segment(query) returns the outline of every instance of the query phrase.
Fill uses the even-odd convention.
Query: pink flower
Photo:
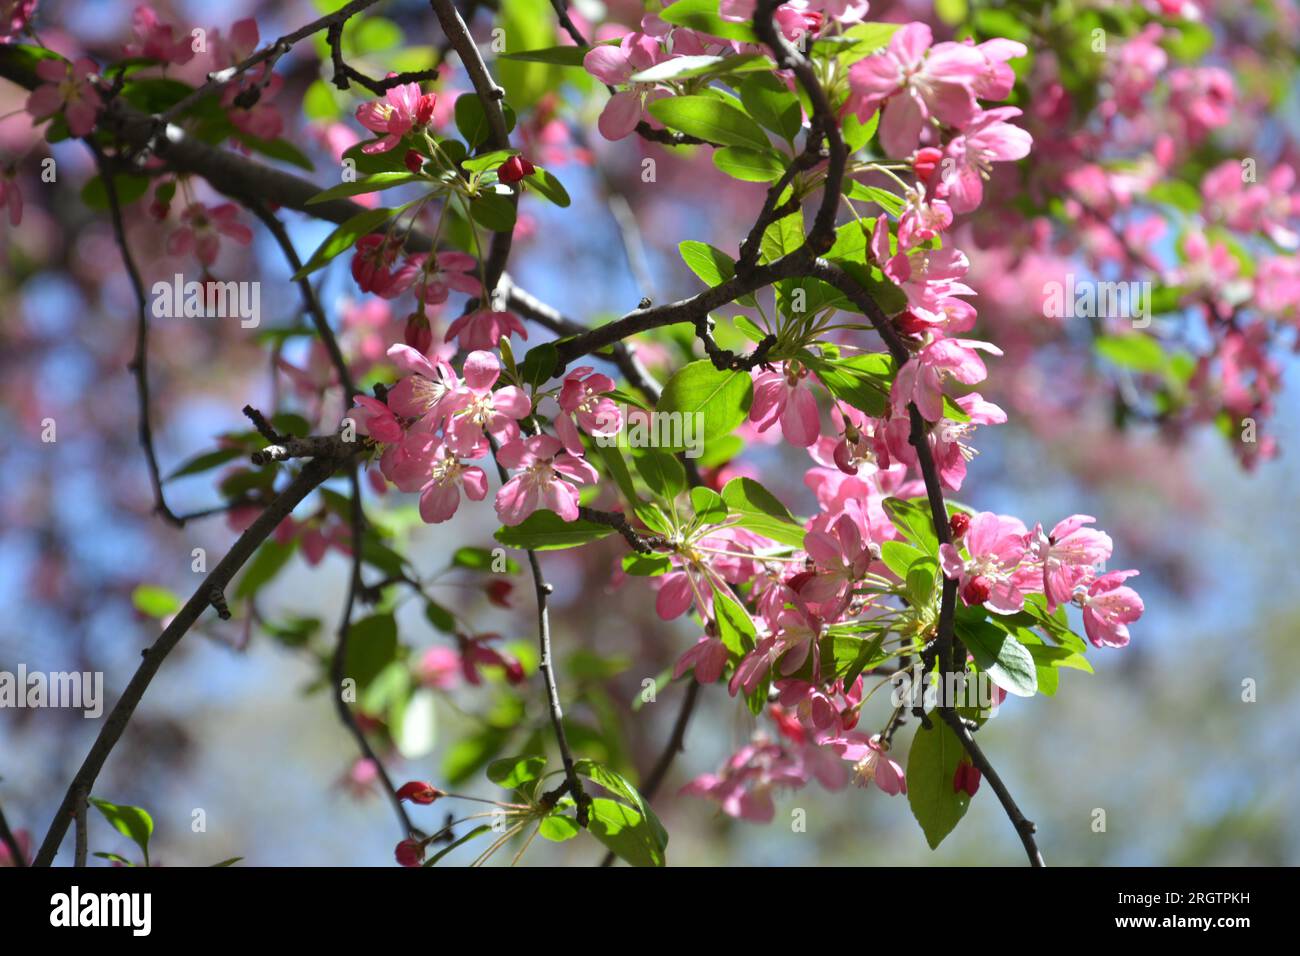
[[[487,496],[487,477],[482,468],[465,464],[449,452],[445,446],[438,445],[429,478],[420,491],[419,510],[422,519],[427,523],[439,523],[450,519],[457,511],[460,499],[459,489],[463,487],[466,497],[479,502]]]
[[[500,362],[493,353],[485,351],[470,352],[464,364],[464,380],[462,388],[455,401],[456,406],[446,426],[447,445],[456,455],[477,459],[488,452],[487,434],[503,443],[512,442],[520,436],[517,421],[531,414],[532,402],[523,390],[513,385],[491,391],[500,374]]]
[[[760,738],[740,750],[728,760],[720,775],[703,774],[682,788],[681,793],[704,797],[718,802],[724,812],[733,817],[758,822],[770,822],[776,813],[771,793],[780,788],[799,789],[807,783],[808,775],[801,762],[783,746]]]
[[[477,276],[478,259],[466,253],[452,251],[439,253],[435,257],[422,253],[411,257],[411,261],[420,265],[421,274],[416,283],[416,295],[421,301],[434,305],[441,304],[448,299],[450,291],[454,290],[470,296],[478,296],[481,292],[481,285]]]
[[[388,349],[387,355],[400,370],[407,373],[388,393],[387,400],[390,407],[399,415],[418,420],[427,419],[432,430],[440,428],[448,415],[462,407],[466,398],[461,381],[450,364],[440,358],[430,359],[409,346],[397,343]]]
[[[986,351],[1001,356],[1001,350],[991,344],[975,340],[961,339],[941,339],[928,345],[899,369],[890,393],[895,415],[906,419],[908,404],[914,402],[926,421],[938,421],[943,418],[943,383],[945,377],[950,377],[963,384],[975,384],[984,380],[988,371],[976,350]]]
[[[177,65],[186,63],[195,56],[190,36],[176,37],[174,26],[160,22],[156,12],[147,4],[140,4],[135,8],[132,18],[132,28],[137,41],[124,45],[124,52],[131,57],[143,57]]]
[[[378,442],[387,443],[400,441],[403,437],[403,429],[390,408],[384,402],[369,396],[359,394],[354,397],[354,410],[358,413],[351,416],[356,422],[358,432],[371,437]]]
[[[852,586],[863,578],[877,556],[870,541],[864,537],[865,516],[857,509],[857,517],[847,511],[835,518],[824,531],[815,526],[805,534],[804,548],[815,564],[816,575],[799,589],[800,597],[812,604],[822,605],[826,617],[837,617],[849,603]]]
[[[964,603],[970,606],[983,605],[998,614],[1013,614],[1023,609],[1025,580],[1017,572],[1026,551],[1026,528],[1017,518],[982,512],[973,516],[964,538],[964,545],[970,557],[964,561],[951,543],[940,546],[941,565],[946,576],[959,581],[959,592]]]
[[[1015,82],[1015,73],[1007,61],[1026,56],[1029,50],[1023,43],[1003,38],[993,38],[974,47],[984,57],[985,63],[983,71],[972,81],[972,89],[976,96],[990,100],[1003,100],[1011,93]]]
[[[979,393],[973,393],[955,399],[955,404],[969,415],[970,421],[961,422],[942,417],[930,431],[929,436],[933,456],[943,487],[948,490],[959,491],[965,479],[968,462],[978,453],[968,442],[978,425],[1006,423],[1007,419],[1005,411],[995,404],[983,400]],[[889,452],[898,460],[914,467],[917,463],[915,450],[909,441],[910,425],[905,417],[890,418],[886,431]]]
[[[1029,538],[1034,560],[1043,563],[1043,588],[1049,612],[1054,611],[1057,605],[1071,600],[1076,585],[1091,578],[1095,566],[1109,558],[1112,551],[1112,540],[1103,532],[1082,526],[1096,522],[1094,517],[1076,514],[1057,523],[1049,533],[1045,534],[1038,524]]]
[[[60,59],[43,59],[36,64],[35,73],[45,83],[36,87],[28,97],[26,108],[35,121],[42,121],[60,112],[66,117],[68,128],[72,135],[80,137],[88,135],[94,127],[102,100],[91,79],[97,75],[97,67],[90,58],[81,57],[71,63]]]
[[[401,240],[375,234],[369,234],[357,240],[351,266],[352,274],[361,291],[374,293],[386,299],[395,298],[412,286],[419,271],[419,264],[408,258],[400,267],[394,268],[401,250]]]
[[[900,158],[907,156],[917,147],[922,131],[933,116],[945,124],[960,127],[969,120],[977,108],[971,85],[986,73],[988,62],[985,55],[971,45],[947,42],[931,47],[933,36],[928,25],[913,21],[895,32],[886,50],[858,62],[850,68],[851,107],[861,121],[865,121],[884,105],[884,112],[879,128],[881,145],[890,156]]]
[[[495,503],[497,514],[506,526],[518,525],[541,506],[552,511],[566,521],[575,521],[578,516],[578,490],[571,482],[594,483],[599,480],[596,471],[588,462],[565,451],[562,443],[552,436],[538,435],[503,445],[497,453],[498,462],[507,469],[521,469],[497,493]]]
[[[1169,76],[1170,97],[1169,106],[1183,117],[1188,139],[1198,142],[1212,129],[1225,125],[1230,118],[1235,102],[1235,88],[1231,75],[1219,67],[1199,67],[1175,69]]]
[[[456,685],[461,666],[460,655],[453,649],[442,646],[428,648],[421,656],[416,668],[418,682],[424,686],[439,690],[448,690]]]
[[[445,341],[457,340],[462,348],[488,350],[497,349],[501,339],[516,335],[526,340],[528,336],[522,322],[512,313],[504,311],[495,311],[489,308],[480,308],[459,317],[448,326]]]
[[[223,235],[242,245],[248,245],[252,240],[252,232],[248,227],[237,221],[238,207],[233,203],[225,203],[209,208],[199,201],[188,205],[181,214],[182,224],[168,238],[167,247],[169,254],[180,255],[193,251],[202,265],[210,267],[216,260],[220,251],[220,240]]]
[[[695,680],[701,684],[713,684],[720,678],[730,653],[720,639],[703,636],[677,660],[673,673],[673,678],[677,679],[693,668]]]
[[[404,136],[413,129],[426,126],[432,121],[436,104],[436,96],[432,94],[422,94],[417,83],[407,83],[390,88],[382,99],[364,104],[357,109],[356,116],[361,125],[373,132],[382,135],[379,140],[361,147],[363,152],[369,154],[386,152],[398,146]]]
[[[806,381],[809,374],[807,369],[788,364],[778,363],[773,369],[753,370],[754,396],[748,418],[757,424],[759,433],[764,432],[779,421],[784,438],[793,445],[807,447],[815,443],[820,433],[820,419],[816,399]]]
[[[36,8],[38,0],[1,0],[0,5],[0,44],[20,35],[26,28]],[[0,853],[4,848],[0,847]]]
[[[1126,578],[1139,574],[1134,570],[1110,572],[1102,575],[1085,587],[1077,587],[1073,596],[1073,602],[1082,608],[1086,635],[1094,646],[1123,647],[1129,643],[1130,637],[1127,625],[1138,619],[1144,611],[1144,604],[1137,592],[1122,583]]]
[[[623,86],[629,84],[630,77],[667,58],[658,40],[643,33],[634,32],[625,35],[618,46],[596,45],[585,55],[583,64],[588,73],[610,86]],[[667,95],[665,91],[655,89],[652,84],[636,83],[614,94],[606,104],[598,121],[598,130],[607,140],[619,140],[631,134],[642,119],[646,99]]]
[[[850,731],[841,737],[825,740],[824,744],[834,750],[843,759],[854,763],[853,772],[854,784],[866,789],[873,781],[880,790],[892,796],[907,792],[906,777],[902,767],[888,756],[881,743],[879,735],[869,737],[862,732]]]
[[[1028,132],[1005,121],[1021,114],[1021,110],[1014,107],[1002,107],[981,113],[969,122],[963,131],[952,139],[947,146],[947,154],[953,161],[943,180],[948,185],[948,199],[953,211],[960,214],[974,211],[982,201],[984,180],[988,179],[992,162],[1018,160],[1028,155],[1032,145],[1032,138]]]
[[[900,245],[899,251],[891,255],[887,217],[881,216],[877,221],[871,241],[872,256],[887,277],[901,288],[915,317],[928,324],[953,325],[954,329],[969,328],[968,322],[973,322],[974,309],[952,296],[973,294],[973,289],[959,281],[969,269],[969,261],[963,252],[950,246],[939,249],[920,247],[909,250]],[[958,306],[963,311],[954,311]]]
[[[622,415],[616,403],[605,394],[615,389],[615,383],[609,376],[594,372],[591,367],[584,366],[571,370],[566,374],[556,400],[562,414],[555,416],[554,425],[557,433],[569,451],[575,454],[581,453],[582,445],[577,429],[581,428],[590,435],[610,436],[618,434],[622,421]]]

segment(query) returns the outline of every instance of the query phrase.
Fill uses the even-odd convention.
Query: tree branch
[[[299,502],[331,476],[341,464],[362,449],[359,443],[345,443],[339,440],[332,455],[313,459],[250,525],[177,613],[152,646],[143,651],[141,663],[104,723],[90,750],[67,790],[36,856],[36,865],[50,866],[71,822],[77,793],[91,791],[100,771],[125,730],[137,706],[166,658],[210,605],[212,592],[221,593],[260,545]]]
[[[15,867],[26,867],[28,864],[15,835],[10,828],[1,806],[0,809],[0,840],[6,847]]]

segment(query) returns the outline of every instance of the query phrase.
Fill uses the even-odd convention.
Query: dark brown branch
[[[74,800],[74,820],[75,824],[74,843],[74,866],[78,868],[84,868],[87,862],[88,840],[88,825],[87,821],[88,799],[88,793],[83,790],[77,794]]]
[[[365,522],[356,462],[349,464],[351,549],[352,553],[350,581],[337,633],[337,639],[331,663],[332,693],[339,718],[356,743],[364,758],[372,763],[402,828],[402,838],[423,838],[423,833],[413,826],[385,766],[371,746],[342,692],[342,685],[347,676],[346,671],[352,614],[358,594],[363,590],[361,567],[363,551],[363,538]]]
[[[586,507],[579,507],[579,518],[585,520],[612,528],[620,534],[634,551],[643,554],[652,554],[664,549],[667,545],[667,541],[658,534],[645,534],[632,526],[623,513],[603,511]]]
[[[135,710],[164,661],[210,605],[212,590],[223,591],[259,546],[303,499],[331,476],[361,446],[338,441],[331,456],[313,459],[252,523],[207,576],[153,644],[143,652],[141,663],[117,702],[106,718],[96,739],[68,788],[37,854],[35,862],[42,867],[51,865],[72,819],[76,794],[91,791],[103,766],[125,730]]]
[[[89,138],[86,143],[92,151],[104,185],[115,238],[137,301],[137,314],[135,350],[128,367],[135,379],[138,402],[138,439],[143,451],[154,495],[154,511],[173,527],[181,527],[185,523],[168,507],[162,485],[162,479],[154,447],[151,420],[151,407],[148,368],[148,346],[149,336],[148,303],[144,283],[128,243],[113,170],[102,150]]]

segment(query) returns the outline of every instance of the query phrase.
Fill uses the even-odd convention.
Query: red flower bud
[[[971,764],[963,762],[957,766],[953,782],[953,793],[965,791],[968,796],[974,796],[979,787],[981,779],[981,772]]]
[[[524,671],[522,665],[519,661],[511,659],[505,663],[505,675],[509,684],[518,684],[523,682],[525,678]]]
[[[518,182],[535,171],[535,167],[531,162],[520,155],[516,155],[509,158],[498,170],[498,178],[502,183],[513,184]]]
[[[422,94],[417,103],[415,113],[416,126],[428,126],[432,121],[437,100],[436,94]]]
[[[977,575],[968,581],[962,590],[962,597],[967,605],[981,605],[987,600],[991,592],[991,583],[988,578],[982,575]]]
[[[421,865],[423,858],[423,850],[421,844],[417,841],[410,838],[399,843],[395,849],[395,859],[402,867],[417,867]]]
[[[898,315],[895,320],[896,327],[904,334],[911,335],[924,333],[932,326],[915,314],[912,310],[908,309]]]
[[[422,354],[427,354],[433,343],[433,337],[431,328],[427,318],[423,313],[415,312],[408,317],[404,330],[404,343]]]
[[[424,164],[424,157],[417,151],[413,149],[409,149],[404,156],[403,160],[405,167],[413,174],[419,174]]]
[[[943,155],[939,149],[932,147],[926,147],[917,151],[913,164],[915,174],[922,183],[928,183],[941,162]]]
[[[401,786],[396,792],[399,800],[409,800],[414,803],[424,805],[432,804],[436,800],[445,794],[441,791],[428,783],[420,781],[411,781]]]
[[[486,591],[489,602],[497,606],[508,609],[512,606],[510,600],[514,585],[509,579],[499,578],[487,583]]]
[[[964,512],[956,512],[950,518],[950,529],[954,539],[959,539],[965,535],[970,525],[970,515]]]

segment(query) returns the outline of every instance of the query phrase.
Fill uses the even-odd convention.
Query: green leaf
[[[883,417],[886,413],[890,389],[894,373],[892,362],[889,355],[882,353],[853,356],[849,359],[830,361],[817,360],[808,363],[819,379],[835,397],[873,417]]]
[[[559,179],[545,169],[537,168],[534,173],[528,176],[525,181],[531,188],[557,206],[563,208],[567,207],[572,203],[569,195]]]
[[[762,151],[744,147],[725,147],[714,151],[713,156],[714,165],[721,171],[738,180],[750,182],[772,182],[780,178],[786,167],[780,156],[770,151]]]
[[[722,497],[729,509],[731,516],[739,518],[739,525],[780,543],[799,548],[803,546],[804,530],[780,501],[758,482],[748,477],[738,477],[729,481],[722,491]]]
[[[883,503],[884,509],[894,525],[905,537],[931,556],[938,555],[938,539],[935,531],[933,519],[927,504],[920,504],[915,501],[906,501],[896,498],[887,498]]]
[[[148,844],[154,829],[154,825],[150,814],[141,808],[127,805],[119,805],[90,796],[89,800],[117,831],[133,840],[141,849],[145,865],[149,866],[149,857]]]
[[[640,867],[659,867],[665,865],[665,858],[653,829],[641,814],[622,803],[604,798],[595,798],[591,801],[589,831],[617,856],[632,865]]]
[[[587,759],[578,760],[575,766],[576,771],[617,796],[622,798],[635,808],[648,823],[656,838],[660,852],[665,851],[670,837],[657,816],[638,790],[624,777],[616,771]]]
[[[358,689],[363,691],[397,658],[398,644],[396,621],[391,613],[380,613],[357,621],[349,625],[347,651],[345,661],[344,676],[355,681]],[[335,688],[333,693],[339,693],[341,689]]]
[[[910,569],[917,561],[926,559],[927,555],[912,546],[896,540],[891,540],[881,543],[881,554],[883,563],[901,580],[905,580]]]
[[[738,90],[741,100],[749,115],[764,127],[791,142],[797,137],[802,125],[802,112],[797,98],[773,73],[756,73],[745,77]]]
[[[366,210],[350,218],[336,228],[321,244],[303,267],[296,272],[292,278],[297,281],[322,268],[339,255],[353,247],[360,238],[374,231],[389,219],[392,213],[391,209],[381,207],[373,210]]]
[[[522,382],[533,387],[534,392],[554,376],[557,363],[557,349],[554,342],[545,342],[530,348],[519,368],[519,375]]]
[[[882,188],[864,185],[854,180],[850,180],[846,184],[845,194],[851,199],[873,203],[896,218],[900,215],[906,202],[897,195]]]
[[[283,544],[271,538],[261,545],[247,566],[235,589],[234,595],[237,600],[250,597],[275,576],[291,558],[295,548],[294,543]]]
[[[715,287],[734,276],[735,261],[726,253],[708,244],[693,240],[686,240],[679,244],[679,252],[686,266],[709,287]]]
[[[657,497],[670,500],[683,492],[686,487],[686,478],[684,466],[672,455],[659,449],[646,447],[632,448],[633,465],[652,493]]]
[[[759,42],[750,24],[733,22],[722,19],[719,13],[719,0],[677,0],[659,12],[659,16],[667,22],[694,30],[715,37],[753,43]]]
[[[732,654],[739,656],[746,654],[754,647],[756,631],[752,618],[728,591],[714,586],[713,591],[713,605],[715,620],[718,627],[718,637]]]
[[[245,454],[244,450],[237,448],[222,448],[201,454],[187,461],[167,476],[168,480],[204,472],[241,457]]]
[[[508,60],[571,67],[582,67],[585,55],[592,48],[585,46],[568,45],[551,47],[532,50],[499,54],[500,58]]]
[[[509,547],[539,551],[566,549],[583,545],[603,538],[615,532],[613,528],[580,519],[567,523],[557,514],[548,510],[538,510],[517,526],[504,526],[494,533],[495,540]]]
[[[728,146],[750,147],[760,151],[771,151],[771,145],[764,130],[742,111],[729,103],[710,96],[692,95],[657,99],[650,102],[647,109],[666,126],[712,143]]]
[[[494,760],[487,766],[486,775],[491,781],[506,789],[513,790],[518,789],[527,783],[538,779],[542,774],[546,765],[546,757],[536,755],[521,755]]]
[[[577,823],[573,818],[557,813],[553,813],[542,820],[539,826],[539,833],[543,838],[553,842],[564,842],[577,836],[581,831]]]
[[[749,411],[753,396],[753,387],[750,374],[740,371],[719,371],[706,359],[686,364],[664,386],[657,407],[657,414],[672,413],[701,416],[693,421],[703,424],[695,429],[696,440],[706,447],[712,441],[727,435],[743,422]],[[680,431],[683,443],[672,446],[673,450],[685,449],[686,418]]]
[[[514,201],[506,195],[494,192],[482,192],[470,202],[470,214],[476,223],[494,232],[509,232],[513,230],[516,220],[516,209]]]
[[[177,612],[182,606],[183,601],[169,589],[159,586],[143,584],[135,588],[132,595],[133,606],[142,613],[148,616],[161,619]]]
[[[145,194],[150,182],[149,177],[121,173],[114,175],[113,180],[119,206],[124,206],[135,201]],[[81,199],[89,208],[102,211],[110,208],[104,179],[97,175],[87,181],[81,191]]]
[[[1021,697],[1032,697],[1037,691],[1037,673],[1034,660],[1029,651],[1012,635],[986,621],[974,622],[958,618],[955,623],[955,631],[970,651],[978,668],[987,674],[995,684],[1008,692]]]
[[[344,182],[318,193],[306,201],[308,206],[357,195],[380,191],[418,181],[428,182],[428,178],[407,172],[386,171],[378,173],[350,182]]]
[[[1115,364],[1138,372],[1149,373],[1159,372],[1165,367],[1166,357],[1159,343],[1154,338],[1137,332],[1120,335],[1107,335],[1098,337],[1093,345],[1098,354]]]
[[[448,610],[441,605],[433,601],[426,601],[425,610],[425,617],[433,627],[444,633],[451,634],[456,633],[457,629],[455,618]]]
[[[728,508],[721,496],[710,488],[700,486],[691,489],[690,496],[693,511],[697,519],[707,524],[717,523],[725,519],[728,514]]]
[[[952,729],[935,713],[931,713],[930,729],[922,727],[917,730],[910,747],[906,772],[908,802],[914,816],[922,828],[930,848],[935,849],[959,822],[969,806],[970,798],[963,790],[954,793],[953,782],[958,764],[964,759],[964,749]]]
[[[466,92],[459,95],[454,104],[454,116],[456,126],[472,150],[488,140],[491,135],[491,127],[482,103],[477,93]],[[507,130],[513,129],[515,120],[513,112],[506,104],[501,103]]]

